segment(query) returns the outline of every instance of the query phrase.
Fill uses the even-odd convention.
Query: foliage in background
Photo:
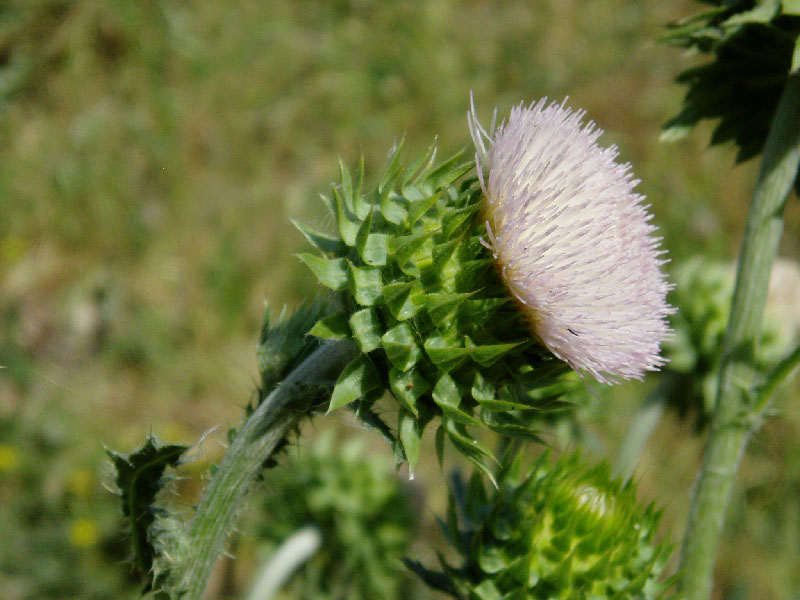
[[[124,561],[129,551],[129,545],[119,521],[119,503],[100,485],[102,458],[87,447],[79,421],[63,412],[59,415],[40,413],[34,419],[22,418],[11,420],[0,416],[0,529],[2,536],[0,547],[0,594],[4,600],[43,600],[75,597],[90,600],[105,600],[109,598],[134,598],[141,587]]]
[[[670,361],[665,368],[665,376],[672,378],[666,400],[681,416],[690,415],[695,419],[696,427],[702,430],[710,418],[715,400],[722,341],[725,334],[733,289],[734,266],[710,261],[699,257],[679,266],[674,272],[675,288],[671,295],[671,300],[678,310],[671,320],[675,335],[665,343],[664,352]],[[796,312],[800,302],[800,269],[792,261],[778,261],[773,270],[766,315],[759,345],[758,364],[759,372],[762,377],[786,355],[800,336],[800,315]]]
[[[737,161],[744,161],[761,153],[781,94],[791,69],[800,66],[800,3],[796,0],[704,0],[714,8],[673,23],[664,41],[673,45],[712,55],[711,61],[685,71],[679,75],[678,81],[688,86],[683,108],[679,114],[665,124],[662,138],[675,139],[683,137],[702,119],[719,119],[710,142],[716,144],[732,141],[738,146]],[[796,184],[800,191],[800,178]]]
[[[663,578],[670,551],[666,543],[656,541],[660,514],[653,505],[643,508],[638,505],[634,484],[612,480],[607,464],[587,467],[576,454],[563,456],[557,461],[551,461],[547,451],[530,465],[525,464],[521,454],[505,456],[496,488],[486,485],[481,476],[473,475],[467,485],[456,473],[451,487],[447,518],[441,525],[450,543],[458,551],[462,564],[453,567],[444,557],[439,557],[443,572],[430,571],[417,562],[409,561],[409,565],[433,586],[464,600],[531,600],[545,598],[569,600],[620,599],[653,600],[666,597],[671,583]]]
[[[289,448],[280,465],[271,471],[251,517],[253,530],[261,546],[260,553],[266,556],[277,548],[280,542],[303,527],[311,525],[318,529],[322,537],[320,549],[287,584],[286,597],[308,600],[359,598],[379,598],[389,600],[407,598],[415,586],[399,559],[408,552],[419,521],[412,504],[411,490],[393,472],[390,456],[371,452],[360,439],[352,439],[342,443],[330,434],[319,435],[307,448]]]

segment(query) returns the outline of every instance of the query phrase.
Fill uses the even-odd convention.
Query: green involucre
[[[456,476],[451,487],[447,520],[440,523],[445,534],[458,551],[463,565],[454,568],[440,556],[441,572],[432,571],[413,561],[405,562],[429,584],[463,600],[568,600],[630,599],[645,600],[665,598],[672,581],[661,581],[671,548],[655,540],[660,513],[651,505],[643,509],[637,504],[634,486],[611,479],[607,465],[590,468],[583,465],[578,455],[564,456],[552,465],[546,452],[525,469],[520,458],[503,462],[506,466],[498,478],[498,487],[485,486],[482,479],[474,474],[468,484]]]
[[[324,200],[336,223],[337,236],[328,236],[303,225],[297,226],[322,255],[300,254],[300,258],[324,285],[338,294],[341,311],[318,321],[309,333],[328,339],[353,339],[362,352],[342,373],[333,392],[330,410],[355,402],[356,413],[392,440],[398,459],[407,459],[413,470],[423,429],[435,416],[441,419],[437,435],[440,442],[445,437],[487,473],[491,452],[467,432],[467,426],[487,426],[504,435],[535,439],[534,418],[546,410],[564,409],[557,397],[573,385],[562,376],[570,370],[534,340],[497,273],[490,253],[480,242],[486,231],[480,216],[481,190],[474,177],[465,177],[474,167],[460,153],[435,166],[433,148],[409,167],[401,165],[399,147],[393,153],[375,191],[362,194],[363,162],[354,177],[341,165],[341,181]],[[400,405],[397,427],[392,429],[378,419],[372,406],[388,391]]]

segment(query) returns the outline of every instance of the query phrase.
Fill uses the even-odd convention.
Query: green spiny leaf
[[[475,204],[464,208],[448,211],[443,218],[442,223],[442,232],[446,239],[451,239],[465,233],[471,226],[475,215],[479,209],[479,205]]]
[[[308,333],[313,336],[325,339],[331,339],[338,340],[350,338],[352,334],[347,317],[342,313],[338,313],[326,317],[317,322]]]
[[[387,193],[380,195],[379,200],[381,213],[385,220],[395,225],[400,225],[407,219],[408,213],[406,209],[399,202],[403,199],[399,196],[394,194]]]
[[[424,194],[415,188],[409,188],[403,191],[410,201],[408,212],[408,220],[410,227],[419,221],[422,216],[435,207],[438,200],[441,196],[441,192],[436,194],[430,195]]]
[[[415,297],[422,297],[424,293],[418,281],[412,282],[399,282],[385,285],[383,289],[383,298],[393,317],[399,321],[404,321],[414,316],[418,312],[419,307],[415,301]]]
[[[458,240],[451,240],[446,242],[435,245],[432,250],[431,255],[433,262],[433,267],[441,279],[444,279],[444,272],[445,270],[458,245]],[[456,265],[454,270],[458,271],[458,265]]]
[[[402,444],[402,448],[409,466],[409,470],[413,474],[415,468],[419,458],[419,452],[422,432],[419,428],[419,422],[416,416],[401,410],[398,419],[398,438]]]
[[[461,162],[464,157],[464,152],[458,152],[447,159],[431,171],[424,175],[425,180],[435,189],[447,187],[459,179],[464,175],[474,168],[474,162],[471,160],[465,162]]]
[[[353,336],[362,352],[367,353],[378,347],[381,343],[381,336],[382,326],[375,310],[368,308],[353,313],[349,321]]]
[[[382,277],[380,268],[374,267],[359,267],[349,263],[349,286],[350,292],[357,303],[362,306],[371,306],[376,303],[382,294],[383,286]]]
[[[368,358],[361,354],[344,368],[337,380],[332,394],[328,412],[332,412],[337,409],[363,397],[368,393],[381,387],[380,379]]]
[[[356,175],[355,185],[351,178],[349,171],[343,161],[339,159],[340,178],[342,189],[342,193],[346,203],[359,219],[365,219],[367,215],[371,210],[370,204],[363,199],[360,194],[363,181],[364,160],[362,156],[359,162],[359,166]]]
[[[401,140],[390,153],[390,160],[383,172],[377,187],[378,194],[382,196],[389,193],[393,189],[399,178],[402,170],[402,164],[400,160],[401,156],[401,152],[405,141]]]
[[[459,365],[469,356],[471,349],[452,346],[446,339],[441,336],[430,336],[424,343],[424,348],[427,355],[434,364],[442,371],[448,371],[453,369]]]
[[[449,417],[443,417],[442,422],[446,433],[451,442],[463,454],[480,470],[492,481],[492,484],[496,486],[496,482],[494,474],[489,465],[489,461],[495,461],[492,453],[482,444],[476,439],[468,434],[464,425]]]
[[[371,233],[374,212],[371,209],[359,229],[356,239],[356,248],[362,259],[367,265],[378,266],[382,266],[386,264],[388,251],[388,236],[385,234]]]
[[[335,186],[332,191],[336,210],[335,214],[338,228],[342,239],[349,247],[355,246],[356,240],[361,224],[360,220],[352,208],[348,206],[342,196],[342,194]]]
[[[502,357],[512,351],[529,342],[527,340],[523,341],[501,344],[494,344],[480,345],[470,349],[470,356],[476,362],[484,366],[490,366]]]
[[[426,246],[426,241],[428,247],[432,247],[432,242],[428,242],[435,232],[429,231],[413,235],[401,236],[394,236],[390,243],[390,252],[399,268],[410,275],[418,275],[418,270],[415,268],[410,272],[406,270],[409,262],[422,248]]]
[[[498,412],[486,410],[481,411],[481,421],[489,427],[507,437],[511,438],[522,439],[541,444],[545,443],[530,424],[508,412]]]
[[[451,321],[454,314],[461,304],[472,296],[474,292],[467,293],[429,293],[424,296],[423,301],[428,314],[435,326],[440,327],[445,323]]]
[[[343,243],[341,239],[330,236],[320,233],[301,223],[295,220],[290,221],[304,236],[312,245],[324,253],[328,254],[339,255],[345,254],[347,250],[347,246]]]
[[[458,408],[461,403],[461,393],[454,379],[447,374],[443,374],[436,382],[432,395],[435,402],[441,407]]]
[[[502,298],[473,299],[467,300],[459,305],[459,317],[467,320],[477,326],[487,323],[490,319],[494,318],[497,311],[511,302],[510,298]]]
[[[390,390],[397,400],[410,412],[416,417],[420,416],[417,407],[417,399],[431,389],[430,383],[415,369],[408,371],[402,371],[396,368],[392,368],[389,372],[389,376]]]
[[[304,263],[308,266],[321,284],[335,291],[341,291],[347,288],[348,280],[348,265],[344,258],[329,259],[318,257],[314,255],[306,253],[295,255]]]
[[[485,259],[479,259],[463,262],[456,278],[456,284],[459,289],[474,289],[481,286],[477,284],[487,271],[494,267],[494,261],[490,258]]]
[[[437,148],[435,144],[431,144],[424,153],[415,159],[406,169],[406,173],[400,187],[405,190],[413,180],[414,184],[419,181],[429,169],[435,159],[437,152]]]
[[[121,493],[122,510],[130,528],[136,566],[144,573],[150,572],[156,552],[154,544],[152,527],[157,514],[161,509],[155,505],[156,495],[165,483],[164,473],[167,468],[177,466],[188,447],[181,445],[161,445],[150,435],[144,445],[129,455],[108,451],[116,472],[115,481]]]
[[[381,342],[389,360],[394,366],[402,371],[407,371],[416,364],[422,354],[412,330],[407,323],[401,323],[386,332],[381,339]]]

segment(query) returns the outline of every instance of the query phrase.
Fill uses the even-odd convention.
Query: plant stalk
[[[667,398],[675,387],[677,378],[670,373],[665,373],[654,390],[650,393],[637,412],[628,428],[626,434],[617,451],[617,455],[612,468],[612,472],[615,478],[620,478],[624,481],[628,481],[633,477],[638,463],[650,437],[660,421],[666,407]]]
[[[689,600],[709,600],[711,592],[715,556],[729,498],[740,460],[750,435],[761,420],[762,407],[753,401],[754,364],[772,264],[775,258],[783,228],[783,213],[787,197],[797,176],[800,159],[800,72],[794,71],[789,77],[780,99],[766,142],[737,266],[737,275],[730,315],[722,351],[717,396],[709,440],[689,516],[682,552],[680,590],[681,596]]]
[[[324,343],[297,367],[256,409],[239,431],[206,489],[190,526],[186,557],[176,566],[178,589],[185,591],[181,600],[201,600],[212,570],[252,484],[277,445],[302,418],[309,415],[308,408],[296,406],[293,402],[299,386],[319,383],[344,368],[357,352],[356,346],[349,341]]]

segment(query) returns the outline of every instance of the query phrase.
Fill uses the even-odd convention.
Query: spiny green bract
[[[409,566],[431,585],[464,600],[575,600],[625,599],[648,600],[664,598],[672,582],[659,580],[668,559],[669,546],[655,543],[656,528],[661,514],[651,505],[644,509],[638,506],[634,486],[611,480],[607,464],[588,469],[577,455],[563,457],[551,466],[548,453],[544,453],[526,470],[518,456],[498,478],[498,487],[485,487],[481,477],[473,476],[467,486],[456,476],[451,490],[447,521],[439,524],[464,561],[461,567],[452,567],[440,556],[443,572],[429,571],[419,563],[406,561]]]
[[[357,414],[392,440],[398,459],[406,458],[412,470],[417,460],[422,430],[435,416],[442,417],[436,440],[440,457],[445,436],[463,453],[487,473],[491,452],[466,431],[468,426],[487,426],[504,435],[535,439],[533,417],[543,409],[564,409],[556,398],[571,385],[561,378],[568,368],[533,339],[498,275],[489,252],[481,243],[485,230],[480,218],[480,189],[475,178],[464,177],[474,166],[459,154],[433,167],[434,149],[406,169],[400,163],[400,148],[396,148],[374,192],[362,195],[363,161],[354,179],[342,164],[341,182],[324,201],[336,220],[338,237],[329,237],[300,224],[296,225],[324,255],[300,254],[301,258],[322,284],[340,294],[342,311],[319,321],[309,333],[328,339],[353,339],[362,353],[344,369],[331,396],[330,411],[355,401]],[[379,420],[371,406],[388,390],[400,405],[396,433]]]
[[[756,2],[749,0],[707,0],[714,7],[670,25],[670,33],[663,39],[666,43],[713,55],[712,61],[687,70],[679,75],[678,81],[688,86],[682,111],[664,126],[663,139],[683,138],[702,119],[719,119],[711,140],[712,145],[733,140],[739,148],[737,161],[743,161],[761,153],[782,91],[791,71],[800,68],[800,52],[797,45],[800,33],[800,3],[796,0],[764,0]]]

